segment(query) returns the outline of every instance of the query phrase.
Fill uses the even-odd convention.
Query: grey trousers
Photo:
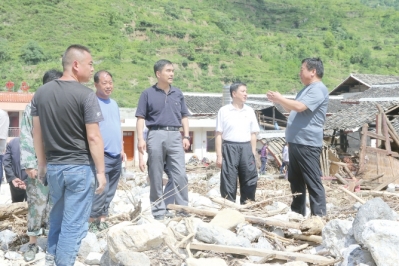
[[[106,154],[105,154],[104,158],[105,166],[106,186],[102,194],[95,194],[93,198],[92,208],[90,216],[92,218],[97,218],[101,216],[108,216],[108,213],[111,202],[115,195],[121,174],[122,166],[122,159],[119,155],[117,158],[114,158]]]
[[[188,182],[185,170],[185,156],[182,143],[182,138],[179,131],[149,130],[147,138],[147,147],[149,166],[148,170],[150,182],[150,201],[152,205],[152,215],[163,215],[167,212],[165,202],[163,196],[163,184],[162,176],[166,162],[166,167],[169,171],[170,175],[169,175],[174,185],[173,190],[175,204],[188,206]]]

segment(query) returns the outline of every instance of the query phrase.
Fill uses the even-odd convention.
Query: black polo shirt
[[[138,104],[137,110],[135,116],[138,117],[142,117],[145,119],[147,127],[156,126],[169,126],[180,127],[182,126],[181,121],[182,117],[185,117],[190,115],[185,102],[184,97],[180,89],[175,87],[171,86],[167,95],[164,90],[157,88],[156,84],[151,87],[143,91],[140,97]]]

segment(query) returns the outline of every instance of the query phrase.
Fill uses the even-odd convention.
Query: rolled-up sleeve
[[[222,121],[223,113],[221,108],[218,112],[218,114],[216,120],[216,129],[214,129],[218,132],[223,132],[223,119]]]

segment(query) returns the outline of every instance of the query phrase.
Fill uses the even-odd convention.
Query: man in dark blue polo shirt
[[[141,93],[136,113],[137,121],[138,151],[143,154],[146,149],[150,166],[148,170],[150,181],[150,199],[152,206],[152,213],[155,219],[162,220],[165,216],[169,216],[163,197],[163,185],[162,178],[165,162],[174,184],[175,203],[179,205],[188,205],[188,183],[185,171],[185,157],[183,149],[187,150],[190,145],[188,118],[189,113],[185,103],[183,94],[178,88],[171,86],[174,76],[174,68],[172,63],[167,60],[158,60],[154,66],[154,72],[157,79],[157,83]],[[149,129],[146,142],[143,135],[144,122]],[[180,127],[183,127],[184,137],[180,134]]]

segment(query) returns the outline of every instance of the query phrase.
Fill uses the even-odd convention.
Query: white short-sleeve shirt
[[[250,107],[244,104],[243,108],[239,109],[235,108],[232,104],[227,104],[229,105],[224,106],[219,110],[216,122],[216,131],[221,132],[223,140],[235,142],[247,142],[251,140],[251,134],[259,132],[260,130],[259,126],[254,110]]]

